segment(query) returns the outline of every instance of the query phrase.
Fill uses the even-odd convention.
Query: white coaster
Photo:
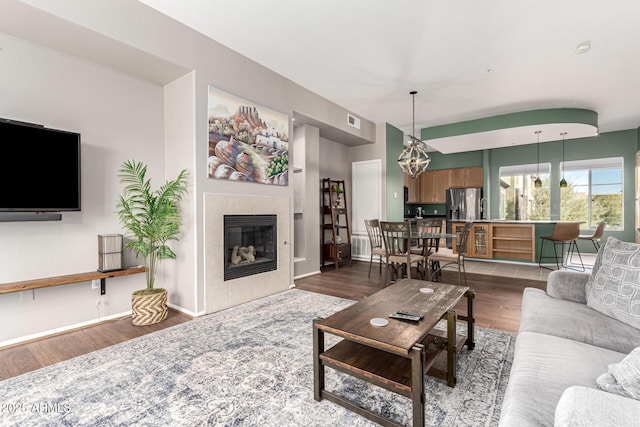
[[[421,293],[429,294],[434,292],[435,291],[431,288],[424,287],[419,289]]]
[[[387,319],[381,318],[372,318],[370,321],[370,322],[373,326],[377,326],[381,327],[386,326],[390,323],[389,322]]]

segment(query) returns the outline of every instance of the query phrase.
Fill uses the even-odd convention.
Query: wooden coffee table
[[[473,290],[467,287],[419,280],[403,279],[349,307],[324,319],[315,319],[313,323],[314,351],[314,397],[317,401],[327,399],[384,426],[399,426],[395,422],[381,415],[359,406],[334,392],[325,389],[325,367],[329,367],[410,398],[413,409],[413,426],[424,426],[424,404],[425,400],[424,373],[446,380],[449,386],[456,386],[456,355],[465,343],[470,350],[474,348]],[[459,318],[467,321],[467,336],[458,336],[456,332],[457,312],[453,309],[463,297],[467,298],[467,315]],[[417,323],[389,318],[388,314],[395,313],[398,309],[424,315],[423,319]],[[324,333],[328,333],[344,338],[339,343],[325,350]],[[390,324],[382,327],[374,326],[369,322],[373,318],[385,318]],[[442,319],[447,319],[447,331],[443,332],[432,328]],[[432,288],[434,293],[422,293],[420,288]]]

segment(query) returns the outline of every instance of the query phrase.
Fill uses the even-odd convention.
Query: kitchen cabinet
[[[471,167],[461,168],[464,169],[464,186],[467,188],[472,188],[483,187],[483,166],[475,166]]]
[[[407,203],[422,203],[421,195],[420,176],[425,174],[424,173],[420,175],[416,178],[412,178],[406,173],[404,173],[404,185],[408,190],[408,198]]]
[[[435,189],[435,171],[426,171],[419,175],[417,179],[420,181],[420,197],[419,199],[421,203],[435,203],[434,199]]]
[[[504,258],[535,262],[535,226],[532,224],[491,224],[492,258]]]
[[[474,223],[471,229],[467,240],[465,256],[472,258],[492,258],[491,243],[491,225],[488,223]],[[457,235],[453,245],[453,252],[457,254],[457,239],[459,239],[464,228],[465,223],[463,222],[452,224],[452,232]]]
[[[454,168],[450,169],[450,188],[472,188],[483,187],[483,166],[474,166],[472,167]]]
[[[450,188],[462,188],[466,187],[465,176],[466,178],[466,168],[454,168],[450,170]]]
[[[442,204],[446,204],[446,191],[450,186],[450,169],[443,169],[439,170],[426,171],[419,176],[420,182],[420,203]]]
[[[440,204],[446,204],[446,190],[451,187],[450,180],[450,169],[434,170],[435,174],[434,195],[433,199],[433,203]]]

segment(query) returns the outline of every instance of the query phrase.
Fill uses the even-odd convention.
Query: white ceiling
[[[640,0],[566,0],[544,1],[465,0],[451,1],[417,0],[235,0],[141,0],[147,4],[320,95],[373,122],[387,122],[410,134],[412,126],[412,101],[409,92],[417,89],[415,112],[416,129],[526,110],[564,107],[589,109],[599,113],[599,132],[638,128],[640,120]],[[576,45],[591,40],[592,50],[582,56],[575,53]]]

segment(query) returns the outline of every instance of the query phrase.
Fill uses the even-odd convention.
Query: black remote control
[[[403,314],[391,313],[393,314],[389,314],[389,317],[392,318],[403,320],[413,321],[414,322],[418,322],[420,319],[420,317],[416,316],[411,316]]]
[[[424,317],[424,316],[420,314],[412,313],[405,311],[401,310],[397,310],[397,314],[405,315],[409,316],[418,317],[421,321]]]

